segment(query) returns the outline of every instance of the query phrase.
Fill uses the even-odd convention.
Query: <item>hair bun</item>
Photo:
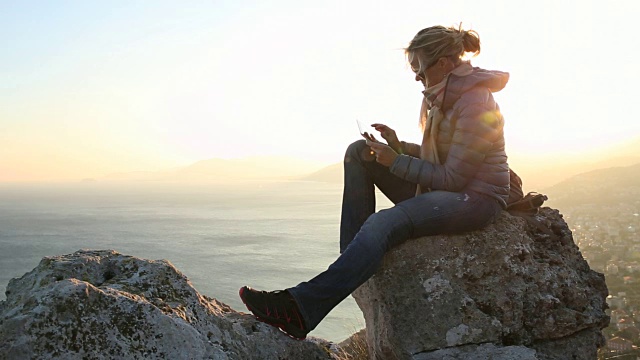
[[[474,56],[480,53],[480,41],[479,36],[477,32],[473,30],[464,30],[460,27],[458,30],[462,40],[463,47],[465,52],[469,52],[474,54]]]

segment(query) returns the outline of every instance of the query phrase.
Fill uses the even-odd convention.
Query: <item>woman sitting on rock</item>
[[[420,118],[424,136],[420,145],[399,141],[394,130],[383,124],[372,124],[389,145],[376,141],[375,137],[365,133],[366,140],[356,141],[348,147],[344,161],[344,187],[340,233],[341,254],[327,270],[308,281],[282,291],[259,291],[245,286],[240,289],[240,296],[247,307],[259,320],[278,327],[293,338],[304,339],[333,308],[373,275],[380,265],[386,251],[410,238],[436,234],[465,232],[482,228],[493,220],[506,206],[509,190],[510,179],[503,133],[503,118],[491,93],[502,90],[508,80],[508,73],[478,69],[462,59],[465,52],[479,54],[480,42],[477,32],[434,25],[418,32],[405,51],[416,79],[425,86]],[[375,213],[374,185],[378,187],[396,206]]]

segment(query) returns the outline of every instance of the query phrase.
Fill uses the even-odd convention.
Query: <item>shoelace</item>
[[[272,316],[273,313],[276,319],[282,319],[282,315],[278,311],[278,305],[282,306],[284,314],[284,319],[287,323],[291,323],[294,318],[287,313],[287,302],[293,302],[285,291],[280,290],[272,292],[272,294],[277,296],[278,300],[278,304],[274,305],[274,313],[271,312],[268,305],[265,305],[266,311],[267,316]],[[299,328],[304,329],[303,322],[294,302],[292,305],[292,310],[293,314],[297,319]]]

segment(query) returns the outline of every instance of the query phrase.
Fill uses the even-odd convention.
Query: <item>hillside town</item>
[[[604,274],[609,291],[607,302],[609,306],[610,324],[604,331],[607,345],[600,350],[599,359],[640,359],[640,208],[636,202],[611,206],[584,206],[564,208],[562,212],[573,233],[574,239],[591,268]]]

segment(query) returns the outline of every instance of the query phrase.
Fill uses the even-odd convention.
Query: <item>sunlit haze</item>
[[[166,170],[206,160],[272,156],[297,158],[316,168],[341,161],[345,147],[359,136],[355,120],[386,123],[395,129],[401,139],[419,142],[418,116],[422,86],[415,82],[402,50],[418,30],[435,24],[450,25],[461,24],[480,33],[482,53],[471,61],[476,66],[510,72],[511,78],[505,90],[495,95],[505,116],[507,149],[513,161],[524,167],[531,158],[552,156],[599,160],[605,150],[640,137],[640,123],[635,108],[640,80],[636,24],[640,3],[633,1],[394,1],[382,2],[360,1],[211,1],[178,2],[78,1],[37,2],[33,1],[0,2],[0,133],[0,181],[51,181],[99,178],[118,172]]]

